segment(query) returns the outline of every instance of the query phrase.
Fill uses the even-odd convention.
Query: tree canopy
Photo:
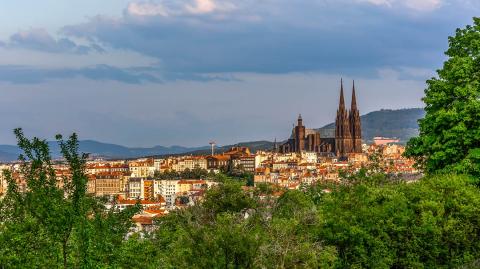
[[[438,76],[427,81],[428,86],[423,99],[426,112],[425,118],[419,120],[420,136],[410,140],[407,145],[406,156],[415,158],[419,166],[429,173],[452,171],[480,176],[480,34],[480,18],[474,18],[474,23],[462,29],[457,29],[455,35],[449,38],[449,48],[446,52],[448,58],[441,69],[437,71]]]
[[[21,129],[15,129],[19,147],[25,152],[20,156],[21,166],[20,178],[26,180],[26,189],[20,190],[15,177],[9,171],[5,174],[8,184],[8,190],[5,196],[0,201],[0,267],[5,268],[75,268],[79,267],[88,268],[114,265],[119,263],[122,256],[119,250],[124,243],[124,239],[131,226],[131,218],[138,208],[134,207],[118,213],[113,209],[109,210],[96,198],[86,195],[87,178],[84,172],[85,166],[85,156],[78,154],[78,139],[74,133],[66,142],[61,136],[57,137],[63,156],[68,167],[69,175],[59,179],[54,172],[47,142],[34,137],[31,141],[25,137]]]

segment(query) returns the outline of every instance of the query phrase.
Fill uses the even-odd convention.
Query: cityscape
[[[91,159],[86,162],[85,172],[88,177],[87,193],[101,197],[110,197],[110,201],[105,204],[107,208],[113,206],[121,209],[141,203],[142,211],[132,217],[137,226],[137,232],[151,231],[155,218],[163,216],[173,210],[194,205],[201,202],[206,190],[219,183],[214,174],[231,173],[240,173],[246,181],[245,191],[250,191],[260,184],[274,185],[279,190],[299,190],[313,184],[322,183],[333,183],[340,184],[345,174],[353,174],[376,163],[380,165],[378,170],[402,180],[411,181],[421,178],[422,172],[414,167],[414,160],[403,156],[406,147],[395,138],[376,137],[373,143],[367,144],[362,142],[360,114],[356,101],[355,85],[353,81],[350,109],[346,109],[343,82],[341,80],[337,113],[335,121],[334,137],[322,137],[319,131],[306,128],[300,115],[286,142],[280,143],[275,142],[270,150],[259,150],[253,153],[248,147],[236,146],[223,153],[215,153],[215,144],[211,142],[211,155],[182,155],[158,157],[148,157],[125,160]],[[21,163],[2,164],[0,168],[11,172],[20,190],[28,190],[27,182],[20,173]],[[61,159],[53,166],[59,187],[62,187],[64,177],[70,176],[70,168]],[[3,175],[0,181],[0,196],[8,191],[8,183]]]
[[[3,0],[0,10],[0,215],[0,269],[33,268],[251,269],[438,268],[480,268],[480,0],[179,0]]]

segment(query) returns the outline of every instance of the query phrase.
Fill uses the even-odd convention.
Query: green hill
[[[423,118],[425,114],[424,110],[421,108],[412,108],[410,109],[402,109],[398,110],[384,109],[377,111],[371,112],[365,115],[361,116],[362,128],[362,134],[365,141],[369,142],[373,141],[373,137],[379,136],[386,137],[394,137],[399,138],[402,143],[406,143],[411,137],[418,135],[418,119]],[[319,129],[324,137],[330,137],[334,135],[334,123],[331,123]]]

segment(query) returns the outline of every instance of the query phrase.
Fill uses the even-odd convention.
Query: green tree
[[[415,158],[418,165],[428,173],[452,171],[478,174],[480,138],[480,18],[474,18],[474,24],[463,29],[457,29],[455,36],[449,37],[449,48],[446,52],[448,59],[444,64],[442,69],[438,70],[438,78],[433,78],[427,81],[428,87],[425,91],[424,101],[426,113],[425,118],[419,120],[420,130],[420,136],[410,140],[407,145],[406,156]]]
[[[30,268],[91,267],[114,264],[118,257],[116,249],[123,244],[125,236],[131,226],[131,218],[138,208],[132,208],[122,212],[116,212],[113,208],[109,210],[97,199],[86,194],[87,178],[84,172],[86,155],[78,155],[78,139],[74,133],[66,142],[61,136],[57,136],[58,142],[70,175],[58,180],[54,170],[47,142],[36,138],[30,140],[25,137],[21,129],[15,129],[19,147],[25,152],[19,158],[21,165],[19,178],[25,180],[26,188],[21,190],[16,182],[18,178],[9,173],[5,174],[8,184],[8,190],[5,197],[0,202],[0,264],[6,268],[26,267]]]
[[[320,205],[320,215],[324,221],[320,223],[319,236],[325,244],[337,247],[339,260],[338,268],[456,268],[461,265],[480,259],[479,249],[480,195],[479,189],[473,185],[468,177],[462,176],[443,175],[433,177],[414,183],[397,183],[376,186],[361,184],[346,186],[339,186],[329,194],[324,196]]]
[[[299,215],[303,215],[305,212],[312,213],[314,210],[315,205],[314,204],[310,197],[306,195],[302,192],[297,190],[289,190],[284,193],[277,201],[275,209],[273,213],[275,217],[286,218],[294,218]]]
[[[206,192],[205,199],[203,203],[203,207],[214,215],[224,212],[230,212],[232,213],[239,212],[245,209],[255,208],[257,204],[255,200],[242,190],[242,184],[238,182],[231,180],[227,180],[222,183],[220,183]]]

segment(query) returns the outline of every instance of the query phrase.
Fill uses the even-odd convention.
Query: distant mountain
[[[103,157],[112,159],[119,158],[136,158],[146,156],[166,155],[175,154],[180,154],[196,150],[209,149],[209,147],[189,147],[173,146],[169,147],[159,146],[155,146],[151,148],[131,148],[114,144],[104,143],[91,140],[84,140],[79,142],[79,148],[80,152],[88,153],[96,157]],[[0,145],[0,161],[7,162],[16,160],[21,152],[21,151],[17,146],[7,145]],[[48,142],[53,159],[61,157],[59,145],[54,141],[50,141]]]
[[[368,143],[373,141],[373,137],[379,136],[386,137],[394,137],[400,139],[401,143],[405,143],[412,137],[418,135],[418,119],[423,118],[425,114],[424,110],[420,108],[412,108],[410,109],[404,109],[396,110],[384,109],[377,111],[371,112],[365,115],[361,116],[363,138]],[[268,150],[273,148],[273,142],[269,141],[253,141],[251,142],[244,142],[232,145],[221,146],[215,149],[215,153],[222,153],[234,146],[244,146],[249,147],[252,152],[256,152],[258,150]],[[321,137],[335,137],[335,123],[331,123],[316,130],[320,132]],[[196,155],[209,154],[212,149],[204,149],[186,153],[189,154]],[[279,141],[279,145],[284,142]]]
[[[248,147],[252,153],[253,153],[259,150],[268,150],[273,148],[274,142],[261,140],[263,141],[261,141],[241,142],[236,144],[221,146],[215,148],[215,153],[222,153],[227,151],[233,147]],[[211,154],[211,149],[210,147],[207,149],[202,149],[189,152],[186,152],[186,154],[193,155],[202,155]],[[283,142],[278,142],[279,144]]]
[[[418,135],[418,119],[423,118],[425,114],[424,110],[420,108],[414,108],[410,109],[392,110],[387,109],[371,112],[365,115],[361,116],[363,137],[365,141],[371,142],[375,136],[392,137],[397,137],[404,143],[411,137]],[[168,147],[160,146],[156,146],[149,148],[133,148],[90,140],[84,140],[79,142],[80,152],[90,153],[92,156],[103,157],[111,159],[120,158],[135,158],[149,156],[159,156],[183,154],[199,155],[202,154],[209,154],[211,150],[209,146],[199,147],[190,147],[174,146]],[[273,148],[273,142],[269,141],[254,141],[250,142],[244,142],[232,145],[219,146],[214,151],[220,153],[224,152],[234,146],[245,146],[250,148],[252,152],[269,149]],[[0,161],[6,162],[16,160],[21,151],[17,146],[9,145],[0,145]],[[318,129],[323,137],[334,137],[334,122]],[[59,147],[57,142],[48,142],[53,158],[58,158],[61,156]]]
[[[403,144],[412,137],[418,135],[418,120],[424,117],[426,112],[421,108],[412,108],[410,109],[404,109],[396,110],[384,109],[377,111],[371,112],[365,115],[361,116],[362,128],[362,134],[365,141],[372,142],[374,137],[378,136],[387,137],[397,137]],[[319,129],[323,137],[330,137],[334,136],[334,123],[331,123]]]

